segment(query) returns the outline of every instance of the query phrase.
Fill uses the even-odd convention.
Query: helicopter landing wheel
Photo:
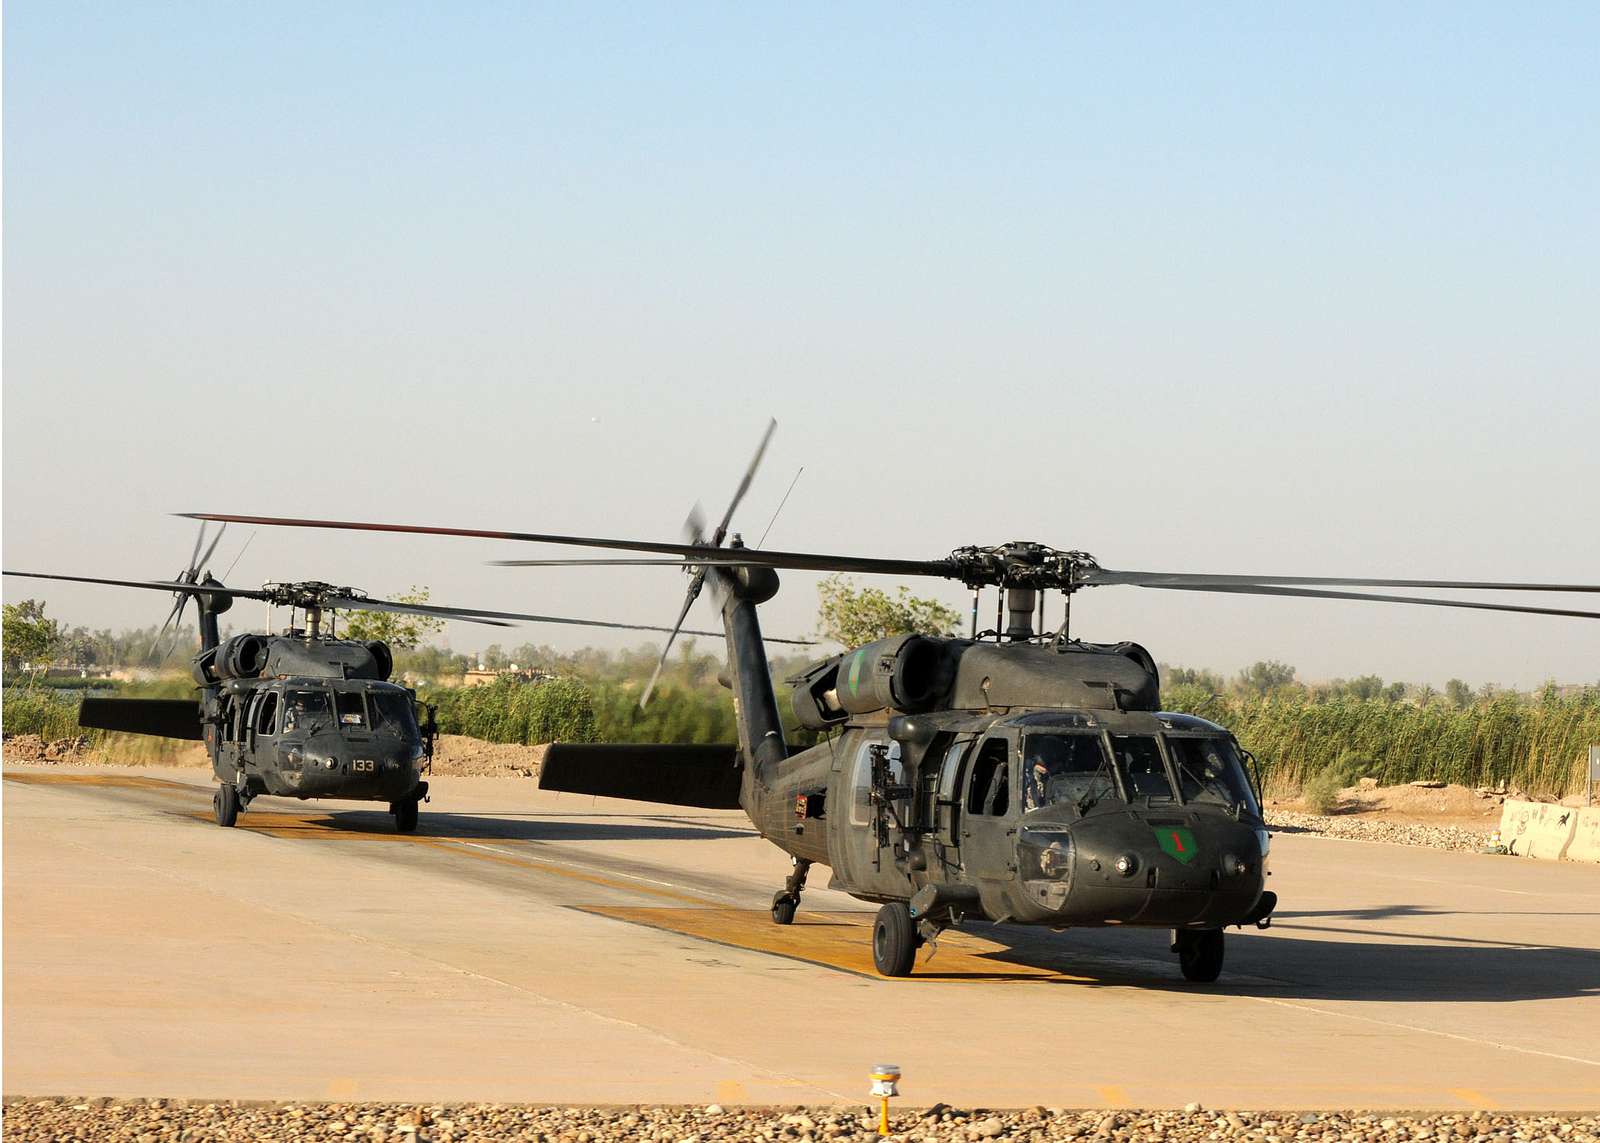
[[[214,795],[213,804],[216,823],[222,827],[233,827],[236,823],[240,808],[240,801],[237,788],[229,783],[221,783]]]
[[[795,918],[799,900],[781,891],[774,897],[771,909],[773,924],[786,925],[792,924]]]
[[[402,833],[414,832],[418,825],[419,811],[419,802],[415,800],[407,800],[396,804],[393,808],[396,831]]]
[[[916,951],[921,942],[907,904],[903,902],[891,902],[882,906],[877,914],[873,928],[873,952],[875,965],[880,974],[891,977],[909,976],[914,963]]]
[[[1224,961],[1225,943],[1224,932],[1219,929],[1209,930],[1180,930],[1176,944],[1182,973],[1187,981],[1202,983],[1214,982],[1220,975]]]

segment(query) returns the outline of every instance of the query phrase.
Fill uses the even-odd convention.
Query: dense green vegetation
[[[597,740],[597,724],[593,694],[579,679],[557,678],[533,684],[504,681],[487,686],[432,689],[418,696],[437,706],[439,727],[443,733],[464,735],[494,742],[532,744],[554,742],[591,742]]]
[[[1285,690],[1262,696],[1204,695],[1179,687],[1166,695],[1165,706],[1200,715],[1227,726],[1258,759],[1267,785],[1278,790],[1298,789],[1320,774],[1345,786],[1366,775],[1387,785],[1422,779],[1450,781],[1472,786],[1503,785],[1535,793],[1564,794],[1578,788],[1589,744],[1600,742],[1600,688],[1592,688],[1564,698],[1550,691],[1531,700],[1505,691],[1459,709],[1444,700],[1421,705],[1399,699],[1340,697],[1324,699],[1303,691]]]
[[[19,687],[6,687],[3,698],[3,722],[4,734],[34,734],[51,741],[75,737],[85,732],[77,726],[77,715],[80,693],[42,688],[34,689]]]

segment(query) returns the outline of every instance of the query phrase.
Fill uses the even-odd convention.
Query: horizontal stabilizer
[[[622,744],[554,744],[547,749],[538,781],[541,789],[708,809],[739,809],[740,772],[737,765],[737,747],[728,745]]]
[[[78,724],[82,727],[195,741],[204,740],[198,700],[192,699],[157,699],[84,697],[80,708]]]

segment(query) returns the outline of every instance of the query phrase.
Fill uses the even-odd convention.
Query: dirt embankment
[[[164,765],[209,768],[209,761],[203,746],[160,739],[142,740],[130,745],[93,746],[84,737],[48,742],[36,735],[6,736],[3,751],[5,764],[47,766]],[[547,747],[491,743],[461,736],[441,735],[436,744],[432,773],[443,776],[518,776],[532,778],[538,775]]]
[[[1269,800],[1264,810],[1269,826],[1278,832],[1307,833],[1356,840],[1387,842],[1461,851],[1478,851],[1487,847],[1500,822],[1505,798],[1522,796],[1513,792],[1439,783],[1418,783],[1388,787],[1363,784],[1341,790],[1330,813],[1312,813],[1300,802],[1290,799]]]

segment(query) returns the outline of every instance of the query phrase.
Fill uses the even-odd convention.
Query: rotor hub
[[[952,551],[950,559],[956,574],[968,588],[975,590],[985,587],[1044,589],[1072,592],[1085,585],[1083,572],[1100,567],[1092,555],[1081,551],[1063,551],[1030,541],[1014,541],[990,547],[969,546]]]
[[[338,600],[340,606],[348,606],[348,600],[365,600],[368,596],[363,590],[318,581],[279,584],[273,583],[265,584],[261,590],[263,598],[275,606],[318,610],[336,606],[329,601]]]

